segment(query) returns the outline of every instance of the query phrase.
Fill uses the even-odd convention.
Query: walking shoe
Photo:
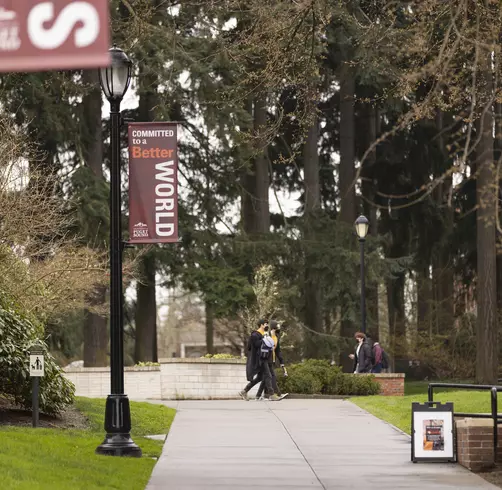
[[[281,400],[285,398],[290,394],[288,393],[284,393],[286,394],[281,394],[280,397]]]
[[[258,396],[254,399],[257,401],[261,401],[264,400],[264,396],[263,395],[259,397]]]
[[[279,401],[282,399],[275,394],[265,398],[265,400],[270,401]]]
[[[248,398],[247,392],[244,390],[243,390],[239,392],[239,396],[244,400],[246,401],[250,400]]]

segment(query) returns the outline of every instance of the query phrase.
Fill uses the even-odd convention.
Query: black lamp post
[[[124,392],[123,320],[122,259],[123,245],[121,233],[121,185],[120,162],[120,128],[121,124],[120,107],[121,102],[130,84],[132,67],[131,61],[122,50],[114,46],[110,49],[111,59],[111,65],[100,70],[99,76],[102,89],[110,104],[110,151],[111,157],[110,180],[110,336],[111,394],[106,398],[105,425],[106,436],[104,442],[96,449],[96,453],[105,455],[141,457],[142,453],[140,448],[134,443],[130,436],[131,425],[130,406],[128,397]]]
[[[364,251],[364,244],[369,228],[369,221],[365,216],[360,215],[355,222],[356,233],[359,239],[360,245],[360,264],[361,286],[361,331],[366,334],[366,318],[365,295],[365,274]]]

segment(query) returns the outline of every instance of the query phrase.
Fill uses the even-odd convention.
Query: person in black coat
[[[354,373],[370,373],[373,366],[372,363],[372,353],[371,348],[367,341],[365,333],[360,332],[355,333],[355,338],[358,343],[355,350],[355,354],[350,354],[350,358],[354,360]]]
[[[287,377],[287,373],[280,345],[280,326],[277,321],[271,320],[269,325],[270,329],[270,335],[274,342],[274,350],[269,355],[268,361],[272,379],[272,384],[275,394],[282,398],[286,397],[288,393],[283,396],[278,386],[277,380],[275,372],[275,368],[277,361]],[[256,399],[260,400],[265,388],[265,384],[263,380],[256,395]]]
[[[248,400],[247,394],[257,383],[265,382],[265,393],[267,398],[274,399],[274,391],[272,385],[272,378],[269,365],[266,359],[261,358],[262,341],[266,331],[268,331],[268,322],[265,320],[259,320],[258,325],[258,329],[251,334],[248,340],[247,347],[247,355],[246,372],[248,383],[244,389],[238,393],[243,399]]]

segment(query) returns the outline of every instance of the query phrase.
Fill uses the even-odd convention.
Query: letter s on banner
[[[31,9],[27,21],[28,35],[33,45],[41,49],[51,50],[56,49],[64,44],[69,37],[77,23],[82,22],[83,26],[77,28],[75,32],[74,40],[76,47],[82,48],[90,45],[95,42],[98,37],[100,29],[100,21],[98,13],[93,5],[84,1],[76,1],[63,8],[51,27],[45,30],[44,23],[52,21],[54,17],[54,6],[52,2],[44,2],[37,5]]]

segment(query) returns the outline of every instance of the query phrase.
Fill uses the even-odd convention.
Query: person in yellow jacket
[[[278,386],[275,371],[275,367],[278,361],[286,377],[288,374],[285,365],[280,345],[280,325],[274,320],[269,321],[269,328],[270,336],[274,342],[274,348],[269,356],[268,361],[272,378],[272,385],[275,393],[282,399],[289,395],[287,393],[282,395]],[[262,382],[256,395],[256,399],[258,400],[262,399],[262,394],[265,388],[264,382]]]

